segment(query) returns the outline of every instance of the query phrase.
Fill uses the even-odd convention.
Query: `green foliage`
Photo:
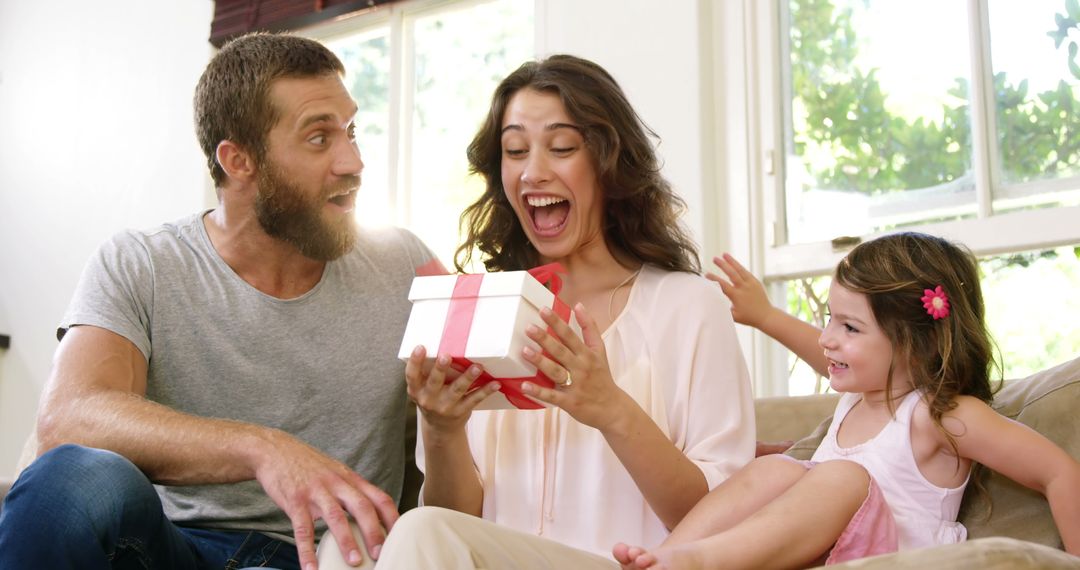
[[[787,281],[787,312],[806,322],[812,323],[821,328],[827,324],[828,314],[827,298],[832,276],[819,276]],[[813,393],[822,393],[828,388],[824,378],[807,367],[807,372],[813,375]],[[789,376],[795,372],[799,359],[792,352],[790,362]]]
[[[1047,33],[1055,41],[1055,48],[1060,49],[1062,43],[1066,41],[1071,30],[1076,29],[1080,26],[1080,3],[1076,0],[1066,0],[1066,14],[1055,14],[1055,23],[1058,28]],[[1076,40],[1069,40],[1067,65],[1073,77],[1080,79],[1080,66],[1076,61],[1077,55],[1080,50]]]
[[[876,69],[865,71],[854,65],[858,50],[858,39],[852,23],[852,9],[838,10],[830,0],[791,0],[791,78],[793,97],[805,111],[805,130],[795,133],[794,145],[796,154],[804,155],[809,146],[826,147],[834,161],[821,171],[812,173],[820,187],[874,193],[897,188],[917,188],[944,183],[963,175],[968,166],[968,122],[966,110],[966,84],[959,87],[958,104],[945,110],[941,124],[924,122],[921,118],[912,123],[889,112],[886,106],[887,96],[876,77]]]
[[[1059,81],[1057,88],[1040,93],[1034,98],[1027,96],[1027,80],[1014,87],[1008,84],[1003,73],[995,74],[995,94],[998,101],[998,119],[1000,151],[1008,166],[1007,171],[1013,174],[1010,182],[1022,182],[1041,178],[1071,175],[1077,172],[1077,166],[1080,162],[1080,117],[1074,111],[1078,104],[1073,88],[1063,81]]]
[[[1080,298],[1074,294],[1080,279],[1080,247],[1069,246],[1051,250],[979,260],[983,275],[982,285],[987,311],[987,323],[1002,357],[1005,377],[1010,379],[1022,377],[1073,358],[1080,352],[1080,337],[1074,327],[1067,325],[1080,317]]]
[[[980,267],[983,274],[995,273],[998,271],[1015,267],[1026,268],[1039,260],[1056,260],[1059,253],[1055,250],[1045,250],[1043,251],[1014,253],[986,259],[980,262]]]
[[[816,187],[876,194],[924,188],[954,181],[971,169],[970,87],[967,78],[956,78],[939,118],[909,120],[888,111],[888,96],[877,79],[878,69],[861,69],[855,64],[860,49],[851,8],[838,9],[833,0],[789,0],[791,24],[790,61],[794,153],[813,157],[808,174]],[[1006,377],[1015,379],[1066,360],[1080,352],[1080,336],[1060,322],[1080,313],[1080,298],[1073,294],[1080,279],[1080,249],[1080,245],[1051,250],[1012,254],[980,260],[989,326],[1002,352]],[[1054,89],[1031,94],[1028,80],[1012,81],[1002,72],[993,76],[998,151],[1005,183],[1080,175],[1080,108],[1076,88],[1061,80]],[[787,311],[805,321],[824,325],[828,275],[787,282]],[[1065,13],[1055,15],[1056,30],[1049,32],[1058,49],[1067,44],[1069,72],[1080,80],[1080,40],[1069,39],[1074,29],[1080,32],[1080,0],[1065,0]],[[801,366],[798,373],[814,375],[809,383],[817,393],[828,387],[819,376]]]
[[[838,9],[831,0],[791,0],[791,83],[794,109],[803,111],[805,125],[796,125],[793,143],[796,154],[804,156],[812,148],[826,151],[829,160],[817,162],[811,175],[817,187],[875,194],[928,187],[954,181],[970,169],[969,85],[965,78],[957,78],[955,87],[948,92],[952,100],[942,108],[940,120],[907,119],[890,112],[886,105],[888,97],[876,77],[877,69],[862,70],[855,64],[859,45],[851,8]],[[993,77],[1002,168],[1009,183],[1075,174],[1080,163],[1080,113],[1074,112],[1078,105],[1075,90],[1062,80],[1055,89],[1030,95],[1026,79],[1014,85],[1002,72]],[[1080,21],[1078,0],[1066,1],[1067,15],[1057,14],[1058,29],[1050,34],[1059,46]],[[1076,68],[1077,42],[1070,40],[1070,68]]]
[[[376,36],[367,41],[342,45],[338,54],[349,71],[349,78],[351,82],[350,93],[356,99],[360,112],[376,117],[386,117],[389,113],[389,42],[387,36]],[[357,122],[366,135],[381,135],[385,133],[385,121],[379,120],[361,121]]]

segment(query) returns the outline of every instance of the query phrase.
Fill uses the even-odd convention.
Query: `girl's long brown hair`
[[[956,407],[956,396],[970,395],[990,404],[995,390],[990,380],[993,370],[1000,369],[994,356],[994,347],[985,322],[985,310],[977,261],[966,247],[923,233],[908,232],[884,236],[856,246],[837,266],[834,277],[837,283],[849,290],[866,295],[877,322],[891,342],[896,356],[905,360],[910,370],[912,385],[924,394],[931,417],[951,443],[953,438],[942,425],[942,416]],[[941,285],[948,298],[951,311],[947,317],[935,320],[923,305],[924,291]],[[891,366],[886,391],[891,394],[892,379]]]

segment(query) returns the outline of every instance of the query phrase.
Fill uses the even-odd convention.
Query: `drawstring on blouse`
[[[541,445],[542,453],[541,472],[541,506],[540,519],[538,523],[538,535],[543,536],[546,523],[554,520],[555,481],[557,470],[558,442],[559,442],[561,421],[559,408],[553,407],[544,409],[544,424]]]

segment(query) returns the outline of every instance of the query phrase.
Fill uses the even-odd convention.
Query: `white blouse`
[[[695,274],[667,271],[646,264],[632,287],[627,305],[603,336],[612,375],[618,386],[631,395],[676,446],[701,469],[711,490],[754,457],[755,441],[752,388],[731,317],[729,303],[718,286]],[[537,410],[475,411],[466,426],[471,450],[484,489],[483,518],[607,557],[616,541],[655,546],[669,534],[599,431],[578,422],[560,408]],[[423,443],[418,441],[417,464],[424,470]]]
[[[851,447],[840,447],[837,438],[837,433],[848,413],[863,397],[857,393],[844,393],[839,400],[827,433],[812,457],[812,461],[846,460],[861,464],[876,481],[895,519],[899,550],[905,550],[963,542],[967,535],[966,527],[957,521],[960,506],[970,474],[961,485],[953,488],[940,487],[927,480],[918,467],[912,448],[911,435],[912,417],[923,398],[923,392],[913,390],[901,400],[892,419],[871,439]]]

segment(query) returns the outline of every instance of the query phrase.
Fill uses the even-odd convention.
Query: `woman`
[[[432,370],[423,370],[424,349],[415,350],[406,367],[408,389],[421,411],[422,446],[417,459],[426,475],[422,497],[424,504],[453,510],[422,508],[409,512],[396,525],[382,551],[380,567],[616,567],[609,548],[629,534],[648,544],[658,543],[705,494],[754,456],[752,389],[723,294],[699,275],[696,248],[677,219],[684,205],[663,178],[646,128],[613,78],[598,65],[576,57],[561,55],[522,65],[496,88],[490,113],[467,151],[472,170],[486,178],[486,192],[461,216],[469,234],[457,253],[459,272],[477,250],[489,271],[519,270],[558,261],[565,269],[560,297],[573,308],[582,327],[581,339],[549,311],[542,313],[553,333],[534,328],[528,333],[551,357],[526,348],[524,356],[557,384],[553,390],[525,383],[525,394],[553,405],[545,410],[472,411],[496,386],[467,391],[481,370],[475,366],[448,383],[449,360],[441,354]]]

